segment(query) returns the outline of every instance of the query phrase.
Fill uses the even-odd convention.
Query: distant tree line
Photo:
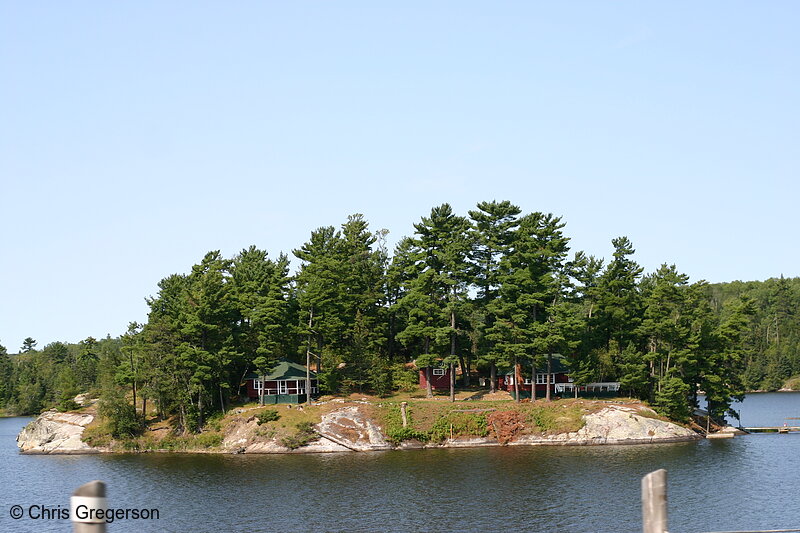
[[[120,339],[87,339],[76,345],[52,343],[37,351],[33,338],[13,357],[0,348],[0,406],[17,413],[32,413],[55,404],[67,409],[75,393],[90,390],[118,395],[122,387],[139,411],[174,418],[181,431],[197,431],[211,413],[227,410],[232,400],[241,395],[243,378],[250,372],[269,372],[281,358],[304,363],[308,351],[318,363],[321,389],[332,394],[367,390],[379,394],[416,386],[417,376],[406,364],[415,360],[417,367],[446,366],[460,369],[461,386],[470,386],[470,376],[480,371],[494,388],[498,368],[543,366],[549,354],[562,353],[576,383],[620,380],[624,393],[647,401],[666,415],[685,420],[697,404],[698,390],[706,393],[713,414],[722,415],[748,388],[774,388],[800,370],[797,303],[800,297],[799,279],[709,285],[704,281],[694,282],[668,263],[647,275],[634,259],[634,245],[625,237],[612,239],[613,253],[608,261],[578,252],[571,254],[562,219],[551,214],[523,212],[508,201],[481,202],[465,216],[456,214],[448,204],[437,206],[415,224],[413,234],[400,240],[391,255],[386,248],[386,230],[372,231],[361,214],[352,215],[339,227],[320,227],[293,253],[301,265],[292,275],[288,255],[274,257],[252,245],[229,260],[213,250],[187,273],[170,275],[159,282],[157,294],[147,300],[150,310],[146,324],[133,323]]]
[[[743,300],[752,302],[751,311],[746,332],[743,337],[743,352],[745,356],[745,367],[742,379],[746,390],[775,390],[781,388],[789,377],[800,375],[800,278],[786,278],[782,277],[760,281],[720,283],[710,285],[713,310],[717,314],[723,314],[732,302]]]

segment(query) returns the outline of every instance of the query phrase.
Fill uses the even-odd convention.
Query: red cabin
[[[560,356],[553,356],[551,360],[550,371],[550,390],[552,395],[556,394],[556,384],[561,383],[570,383],[572,382],[567,373],[567,369]],[[518,365],[518,371],[521,376],[521,381],[518,385],[521,397],[530,397],[533,385],[530,368],[525,369],[523,365]],[[535,384],[537,397],[541,397],[546,396],[548,380],[546,366],[544,369],[536,369],[536,373]],[[513,395],[515,387],[514,382],[514,373],[513,369],[509,369],[498,376],[498,389],[509,391]]]
[[[432,390],[449,390],[450,384],[450,367],[430,367],[431,385]],[[425,389],[427,388],[427,383],[426,368],[419,369],[419,382],[420,388]]]

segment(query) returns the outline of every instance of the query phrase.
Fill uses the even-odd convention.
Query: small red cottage
[[[430,381],[432,390],[449,390],[450,384],[450,368],[449,367],[430,367]],[[425,367],[424,368],[419,369],[419,385],[421,389],[426,389],[428,384]]]

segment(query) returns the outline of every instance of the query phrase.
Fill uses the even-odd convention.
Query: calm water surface
[[[800,434],[765,434],[694,443],[626,446],[495,448],[283,456],[145,454],[104,456],[19,456],[14,439],[29,418],[0,419],[0,531],[71,531],[69,521],[11,520],[11,505],[67,506],[73,489],[95,478],[107,482],[111,508],[158,508],[160,521],[120,521],[109,525],[109,533],[126,531],[271,532],[316,531],[320,532],[519,531],[640,532],[640,477],[653,470],[665,467],[669,473],[670,532],[689,532],[800,527]],[[800,394],[752,394],[740,407],[744,425],[781,425],[785,417],[800,416]]]

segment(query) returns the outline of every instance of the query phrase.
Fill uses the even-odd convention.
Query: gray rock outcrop
[[[387,450],[393,448],[386,440],[379,426],[372,420],[363,414],[358,406],[349,406],[338,409],[323,416],[320,423],[316,425],[316,429],[322,438],[354,451]]]
[[[356,406],[348,405],[323,415],[321,421],[314,428],[320,438],[298,449],[291,450],[283,446],[273,437],[261,430],[255,417],[245,419],[229,428],[222,444],[222,450],[230,452],[254,454],[259,453],[317,453],[382,450],[392,449],[391,445],[386,441],[380,428]]]
[[[613,444],[627,444],[687,441],[701,439],[700,435],[677,424],[659,419],[654,411],[642,406],[628,406],[611,404],[598,412],[584,415],[584,426],[576,432],[539,436],[523,436],[509,444],[516,445],[555,444],[578,445]]]
[[[17,444],[22,453],[39,454],[75,454],[98,453],[102,450],[93,448],[81,440],[82,435],[85,429],[94,419],[93,414],[65,413],[60,413],[56,411],[47,411],[26,426],[17,437]]]

